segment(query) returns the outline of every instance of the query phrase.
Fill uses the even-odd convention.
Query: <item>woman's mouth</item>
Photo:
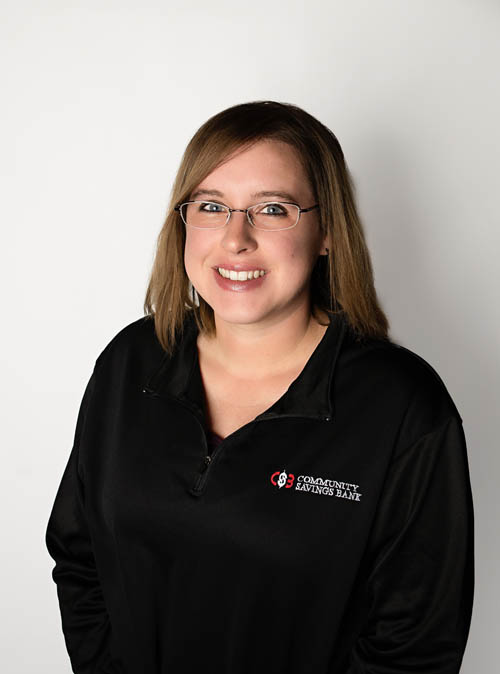
[[[230,270],[218,267],[218,271],[221,276],[228,279],[240,281],[245,281],[260,277],[265,275],[265,270],[242,271]]]
[[[264,270],[241,271],[227,270],[221,267],[213,269],[218,286],[225,290],[240,291],[255,289],[262,285],[268,272]]]

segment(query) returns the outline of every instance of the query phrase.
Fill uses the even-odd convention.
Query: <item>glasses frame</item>
[[[245,209],[234,209],[222,203],[206,200],[190,200],[174,206],[174,211],[179,213],[185,225],[191,227],[199,229],[207,229],[214,230],[226,227],[233,212],[239,212],[246,213],[247,219],[251,226],[261,231],[282,231],[290,229],[296,226],[300,219],[301,214],[312,210],[319,207],[319,203],[304,209],[294,202],[276,201],[272,201],[260,202]],[[271,204],[283,204],[295,206],[298,210],[297,220],[292,226],[276,229],[267,229],[258,227],[252,222],[249,211],[257,206],[273,205]],[[184,218],[182,211],[182,207],[192,203],[196,203],[211,204],[226,208],[228,211],[226,222],[222,225],[218,227],[199,227],[187,223]]]

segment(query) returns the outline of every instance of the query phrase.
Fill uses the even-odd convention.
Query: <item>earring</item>
[[[327,294],[329,294],[329,301],[330,309],[330,313],[333,313],[333,300],[331,291]],[[328,259],[329,253],[329,248],[325,248],[326,252],[326,256]]]
[[[200,305],[198,293],[195,287],[191,283],[191,296],[193,304],[197,307]]]

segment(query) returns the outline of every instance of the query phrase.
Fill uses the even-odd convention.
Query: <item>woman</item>
[[[83,398],[72,449],[47,527],[46,544],[52,557],[67,648],[75,672],[254,674],[459,672],[470,624],[474,582],[472,498],[462,420],[443,382],[428,362],[388,338],[388,321],[376,297],[370,260],[340,144],[324,125],[296,106],[267,101],[234,106],[210,118],[191,139],[179,169],[146,296],[145,316],[122,329],[98,356]]]

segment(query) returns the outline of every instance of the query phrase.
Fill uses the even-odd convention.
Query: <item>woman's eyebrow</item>
[[[296,197],[289,193],[285,191],[279,190],[274,190],[272,191],[262,191],[252,194],[252,198],[271,197],[277,197],[282,198],[288,201],[297,202]]]
[[[260,191],[252,194],[251,196],[252,198],[275,197],[281,198],[290,201],[297,202],[296,197],[289,193],[285,191],[279,190],[268,190],[266,191]],[[218,190],[201,189],[196,191],[191,195],[191,199],[195,199],[199,196],[203,195],[214,196],[224,198],[224,194]]]
[[[195,198],[201,195],[207,195],[211,196],[224,197],[223,193],[217,190],[200,189],[196,191],[191,195],[191,199],[197,199]]]

